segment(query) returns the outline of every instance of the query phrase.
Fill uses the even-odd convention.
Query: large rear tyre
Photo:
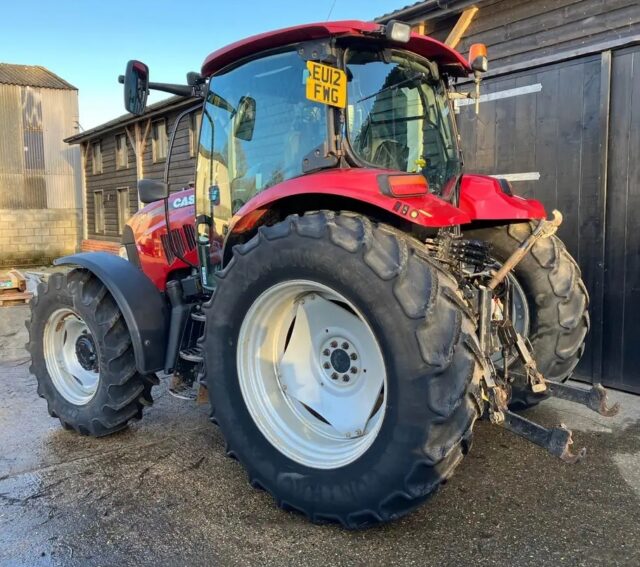
[[[538,368],[548,380],[564,382],[571,376],[584,351],[585,338],[589,328],[588,293],[582,280],[579,267],[559,238],[552,236],[537,241],[530,253],[518,264],[513,272],[519,292],[523,291],[526,301],[528,328],[520,330],[529,340],[533,348],[533,354]],[[504,262],[530,234],[536,224],[527,222],[465,232],[465,237],[480,239],[492,243],[492,256],[500,263]],[[524,409],[532,406],[547,398],[548,394],[534,394],[525,383],[517,381],[512,384],[512,393],[510,405],[511,409]],[[514,363],[513,369],[518,369],[519,363]]]
[[[143,407],[152,404],[151,387],[158,382],[154,374],[146,376],[137,372],[131,341],[123,316],[113,298],[102,283],[88,271],[77,269],[67,274],[53,273],[47,283],[39,286],[38,293],[31,302],[31,320],[26,322],[29,333],[28,347],[32,362],[30,370],[38,381],[38,394],[47,401],[50,416],[59,419],[64,429],[72,429],[81,434],[98,437],[108,435],[124,428],[131,419],[141,419]]]
[[[207,306],[203,348],[214,417],[227,441],[227,452],[245,465],[251,485],[268,490],[281,508],[299,511],[314,522],[338,522],[351,529],[399,518],[419,505],[447,479],[470,448],[472,429],[482,403],[480,395],[481,359],[475,336],[475,326],[459,296],[455,282],[419,252],[419,244],[403,233],[350,213],[319,212],[290,217],[274,226],[262,228],[252,240],[234,248],[233,259],[220,275],[213,298]]]

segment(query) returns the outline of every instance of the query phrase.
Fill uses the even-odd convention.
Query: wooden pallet
[[[0,293],[0,307],[15,305],[19,305],[28,304],[33,296],[34,295],[30,292],[5,291]]]
[[[21,272],[15,269],[13,269],[6,272],[0,272],[0,293],[12,291],[23,292],[26,290],[26,278]]]

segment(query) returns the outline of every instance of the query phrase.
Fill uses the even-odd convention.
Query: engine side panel
[[[134,238],[139,260],[140,268],[160,291],[164,291],[169,273],[179,269],[188,268],[186,264],[172,255],[168,245],[168,237],[172,238],[181,253],[188,261],[197,264],[197,251],[195,246],[194,219],[194,193],[192,189],[173,193],[169,198],[169,208],[171,235],[168,235],[165,220],[163,202],[151,203],[132,216],[128,223]]]

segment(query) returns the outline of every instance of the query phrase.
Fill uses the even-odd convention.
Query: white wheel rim
[[[97,390],[99,381],[98,352],[88,327],[82,318],[70,308],[61,308],[52,313],[47,322],[44,330],[43,345],[45,363],[50,377],[56,389],[66,400],[75,405],[83,405],[89,402],[94,396]],[[93,345],[95,357],[90,361],[91,354],[87,349],[88,345]]]
[[[286,456],[303,465],[321,469],[333,469],[353,462],[369,448],[377,436],[383,421],[386,403],[386,372],[382,352],[371,328],[359,311],[343,296],[325,285],[307,280],[291,280],[274,285],[257,298],[247,313],[240,329],[237,353],[238,376],[243,397],[249,412],[256,425],[273,446]]]

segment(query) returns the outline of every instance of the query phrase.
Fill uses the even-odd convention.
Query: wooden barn
[[[479,116],[475,115],[474,104],[459,105],[458,121],[464,149],[465,171],[501,175],[512,180],[516,193],[541,199],[549,210],[559,208],[566,217],[559,234],[580,264],[591,299],[591,330],[585,355],[577,372],[585,379],[640,393],[640,350],[635,345],[640,339],[640,232],[634,229],[640,203],[640,4],[635,0],[504,0],[458,1],[432,0],[411,5],[377,19],[381,24],[395,18],[412,24],[414,29],[442,40],[464,53],[476,42],[487,44],[490,68],[483,83]],[[471,90],[472,85],[460,83],[459,90]]]
[[[94,128],[65,139],[68,144],[78,144],[81,150],[85,209],[82,246],[82,250],[104,250],[117,252],[123,229],[129,217],[138,210],[137,180],[144,178],[162,179],[167,156],[169,135],[172,131],[178,114],[194,103],[193,99],[173,97],[149,106],[142,116],[125,115]],[[177,190],[188,185],[195,175],[195,156],[200,116],[194,113],[180,122],[171,160],[170,179],[172,190]]]

